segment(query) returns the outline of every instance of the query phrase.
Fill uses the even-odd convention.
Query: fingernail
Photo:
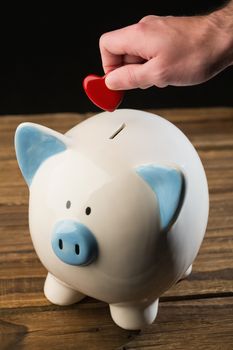
[[[117,78],[117,75],[113,72],[109,73],[108,73],[105,79],[106,86],[110,89],[113,90],[119,90],[121,89],[120,86],[119,82]]]

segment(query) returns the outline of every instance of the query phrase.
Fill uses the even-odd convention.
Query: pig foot
[[[192,271],[192,265],[189,266],[189,267],[183,275],[181,279],[182,280],[186,279],[191,273]]]
[[[192,270],[192,265],[189,266],[189,267],[183,275],[178,281],[177,283],[181,282],[182,281],[187,278],[189,278],[187,277],[191,274]]]
[[[129,330],[139,330],[152,323],[155,319],[157,315],[158,307],[158,298],[155,301],[147,303],[130,303],[110,304],[110,310],[112,318],[116,324],[122,328]]]
[[[59,305],[69,305],[77,302],[84,298],[86,296],[81,293],[71,288],[66,284],[60,281],[55,277],[52,274],[48,273],[44,286],[44,293],[46,297],[51,303]]]

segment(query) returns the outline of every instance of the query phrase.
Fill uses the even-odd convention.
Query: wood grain
[[[192,275],[166,292],[161,299],[158,316],[155,323],[140,333],[125,331],[116,326],[111,319],[107,305],[91,298],[87,298],[80,303],[69,307],[59,307],[50,304],[43,295],[43,285],[46,272],[34,252],[28,229],[28,191],[16,162],[13,142],[15,129],[20,122],[33,121],[63,132],[92,115],[62,114],[23,116],[3,116],[0,120],[0,350],[41,349],[51,346],[57,349],[138,349],[224,349],[233,349],[233,108],[211,108],[209,109],[178,109],[152,111],[171,121],[187,135],[199,153],[207,174],[210,194],[210,213],[207,232],[199,253],[195,261]]]

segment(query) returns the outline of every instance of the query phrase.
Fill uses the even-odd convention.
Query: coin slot
[[[110,139],[114,139],[126,126],[126,124],[124,123],[108,138]]]

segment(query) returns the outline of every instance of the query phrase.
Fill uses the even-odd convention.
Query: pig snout
[[[94,236],[90,230],[84,225],[80,223],[73,220],[63,220],[56,223],[52,235],[52,248],[56,256],[65,263],[71,265],[80,266],[84,266],[88,265],[93,262],[96,258],[98,253],[98,249],[97,242]]]

